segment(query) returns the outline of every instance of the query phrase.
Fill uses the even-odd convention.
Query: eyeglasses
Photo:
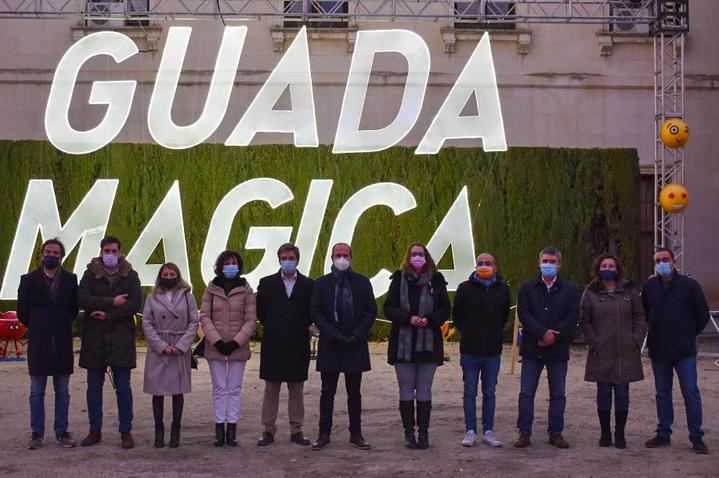
[[[671,262],[671,258],[669,257],[664,257],[660,258],[654,258],[655,264],[664,263],[669,263]]]
[[[493,267],[494,265],[492,261],[477,261],[476,264],[479,267],[485,266],[488,267]]]

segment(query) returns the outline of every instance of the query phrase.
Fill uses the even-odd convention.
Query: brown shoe
[[[296,433],[295,433],[290,436],[290,441],[296,444],[304,446],[307,446],[311,444],[310,440],[304,436],[304,435],[301,431]]]
[[[35,450],[39,449],[42,445],[42,442],[43,438],[33,433],[30,440],[28,442],[26,446],[28,450]]]
[[[58,445],[64,448],[72,448],[76,446],[76,441],[72,438],[72,434],[66,431],[65,433],[56,437],[56,441]]]
[[[123,449],[130,449],[134,448],[135,444],[134,439],[131,433],[129,432],[124,432],[126,433],[121,433],[121,445]]]
[[[368,450],[372,447],[370,445],[364,438],[360,433],[350,435],[350,443],[354,446],[360,449],[364,450]]]
[[[527,447],[531,445],[530,434],[526,432],[520,432],[519,435],[514,444],[515,447],[519,448],[523,448]]]
[[[549,440],[549,444],[550,444],[557,447],[558,448],[564,449],[569,448],[569,443],[562,437],[561,433],[554,433],[550,436]]]
[[[273,443],[274,442],[274,438],[272,433],[264,431],[261,438],[257,442],[257,446],[261,446],[262,447],[267,446]]]
[[[80,445],[84,447],[89,446],[93,446],[101,441],[101,430],[93,430],[91,429],[86,437],[82,441]]]

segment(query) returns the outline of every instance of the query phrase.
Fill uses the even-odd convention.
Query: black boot
[[[621,449],[626,448],[625,429],[626,421],[627,423],[628,412],[624,411],[615,411],[615,447]]]
[[[611,410],[597,410],[598,415],[601,429],[601,434],[599,442],[599,447],[608,447],[612,445],[611,431],[610,424],[611,414]]]
[[[230,446],[234,447],[238,446],[238,444],[236,440],[236,424],[232,423],[228,423],[227,425],[226,440],[227,445]]]
[[[222,447],[225,443],[225,423],[215,423],[215,438],[214,445],[217,447]]]
[[[432,405],[432,401],[417,401],[416,406],[417,411],[416,413],[417,417],[418,437],[418,449],[427,449],[429,446],[428,435],[428,431]]]
[[[410,449],[417,449],[417,443],[415,437],[415,421],[414,400],[401,401],[399,401],[399,406],[404,432],[405,446]]]
[[[170,448],[177,448],[179,445],[181,424],[184,402],[184,395],[173,395],[173,418],[171,426],[171,431],[169,444]]]
[[[164,439],[164,425],[163,420],[164,396],[152,396],[152,404],[155,427],[155,433],[154,448],[162,448],[165,446]]]

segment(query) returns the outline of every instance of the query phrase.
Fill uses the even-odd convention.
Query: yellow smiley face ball
[[[673,183],[665,186],[660,192],[659,197],[659,201],[663,209],[668,213],[678,213],[683,211],[688,204],[689,200],[688,190],[680,184]]]
[[[676,149],[685,146],[689,138],[689,129],[687,123],[678,118],[673,118],[664,122],[661,129],[660,136],[663,144],[670,148]]]

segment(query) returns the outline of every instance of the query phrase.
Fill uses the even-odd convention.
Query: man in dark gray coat
[[[309,445],[310,441],[303,435],[304,408],[303,395],[304,383],[308,378],[308,370],[310,358],[309,328],[311,324],[310,307],[313,285],[312,280],[297,271],[300,254],[299,249],[291,243],[281,245],[277,253],[281,269],[276,273],[261,279],[257,289],[257,318],[263,326],[261,350],[260,379],[265,380],[265,389],[262,407],[262,422],[265,430],[256,445],[267,446],[274,442],[281,386],[283,382],[287,383],[289,398],[288,408],[291,431],[290,441],[300,445]]]
[[[320,451],[330,443],[334,398],[340,373],[344,373],[348,404],[350,443],[359,448],[365,450],[371,448],[361,434],[361,396],[360,392],[362,373],[371,369],[368,345],[368,335],[376,317],[376,304],[371,284],[367,277],[351,270],[352,250],[348,244],[339,243],[332,246],[332,272],[315,281],[311,305],[311,315],[320,332],[317,369],[321,374],[322,381],[320,403],[319,436],[311,449]]]
[[[135,447],[131,432],[133,415],[132,392],[130,384],[130,372],[136,365],[135,332],[135,314],[139,311],[141,302],[141,287],[138,275],[120,252],[121,243],[116,237],[107,236],[101,242],[101,255],[91,261],[80,282],[78,295],[80,306],[85,311],[79,365],[87,370],[87,403],[90,426],[90,432],[82,442],[81,446],[90,446],[100,442],[102,423],[102,394],[107,366],[111,368],[116,394],[122,447],[126,449]]]

